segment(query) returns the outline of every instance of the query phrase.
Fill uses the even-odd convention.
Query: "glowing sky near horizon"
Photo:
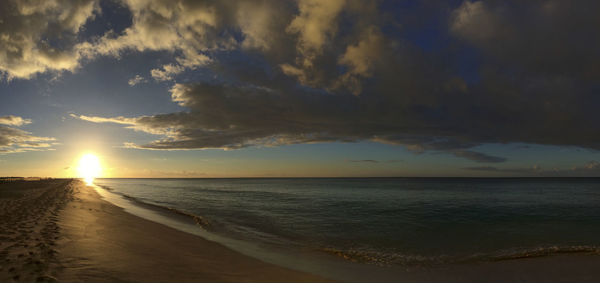
[[[455,0],[451,1],[275,0],[216,1],[166,0],[67,0],[25,1],[9,0],[0,2],[0,175],[77,177],[81,155],[92,151],[103,162],[100,177],[260,177],[339,176],[600,176],[600,68],[600,19],[595,12],[600,10],[600,1],[547,0],[535,1]]]
[[[79,161],[79,165],[77,169],[79,174],[78,177],[83,179],[87,184],[93,184],[94,179],[101,176],[102,169],[99,158],[95,155],[90,153],[86,153],[81,157]]]

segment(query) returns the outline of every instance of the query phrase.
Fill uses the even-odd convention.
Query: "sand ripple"
[[[0,282],[16,281],[33,282],[54,282],[56,274],[52,267],[56,262],[56,242],[59,238],[58,213],[73,197],[72,190],[72,180],[67,180],[47,179],[49,180],[30,181],[20,180],[0,182]]]

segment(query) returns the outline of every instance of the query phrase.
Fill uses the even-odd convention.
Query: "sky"
[[[600,29],[600,1],[535,0],[377,1],[347,0],[256,0],[234,1],[168,0],[8,0],[0,2],[0,176],[78,177],[77,163],[85,153],[99,156],[103,177],[441,177],[600,176]]]

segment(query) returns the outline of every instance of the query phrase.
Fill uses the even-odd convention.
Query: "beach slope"
[[[29,181],[21,179],[9,180],[5,179],[0,181],[0,282],[20,281],[24,282],[43,281],[53,281],[58,271],[55,267],[58,265],[57,256],[57,242],[60,238],[59,219],[60,211],[73,199],[72,180],[43,180]]]
[[[236,252],[218,244],[127,213],[120,208],[101,199],[94,189],[74,180],[72,187],[74,199],[61,211],[59,224],[62,236],[58,244],[60,252],[58,258],[60,271],[57,275],[60,281],[104,281],[173,282],[323,282],[327,280],[310,274],[296,271],[263,262]]]

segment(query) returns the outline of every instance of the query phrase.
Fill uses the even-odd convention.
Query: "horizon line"
[[[556,179],[593,178],[600,178],[600,176],[324,176],[312,176],[280,177],[258,176],[253,176],[249,177],[100,177],[94,179],[434,179],[438,178],[453,179]],[[7,179],[84,179],[80,177],[49,177],[29,176],[25,177],[19,176],[0,176],[0,181]]]

